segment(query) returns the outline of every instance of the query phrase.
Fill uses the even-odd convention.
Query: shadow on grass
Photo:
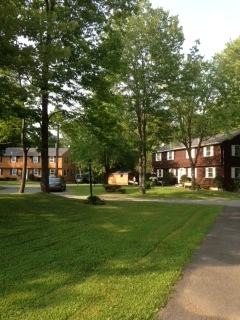
[[[1,211],[0,216],[1,230],[0,234],[1,262],[1,296],[0,311],[3,318],[46,319],[64,319],[81,311],[81,317],[77,319],[97,319],[106,319],[111,306],[115,306],[111,313],[117,312],[118,319],[140,319],[135,312],[148,312],[154,314],[157,307],[164,304],[175,281],[179,278],[182,268],[190,259],[195,249],[202,240],[222,208],[214,206],[145,203],[113,202],[103,207],[83,205],[80,200],[66,199],[60,196],[40,194],[24,195],[0,196]]]

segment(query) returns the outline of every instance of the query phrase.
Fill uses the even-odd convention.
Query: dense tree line
[[[148,155],[159,143],[174,140],[183,143],[188,151],[194,189],[194,175],[197,156],[192,160],[191,153],[191,145],[194,138],[199,138],[198,151],[203,140],[216,133],[230,130],[238,126],[239,82],[239,39],[228,43],[223,51],[208,61],[198,53],[198,41],[185,56],[182,51],[184,35],[177,16],[172,16],[161,8],[153,9],[149,1],[123,0],[125,1],[100,0],[72,1],[39,0],[23,1],[5,0],[0,3],[1,28],[0,33],[0,141],[2,149],[8,145],[22,145],[25,154],[31,145],[37,146],[41,150],[42,162],[42,192],[48,192],[48,160],[49,130],[54,123],[61,126],[61,130],[71,146],[74,160],[80,166],[84,166],[91,157],[96,173],[107,176],[112,170],[127,170],[138,171],[139,179],[139,191],[144,194]],[[19,128],[13,133],[9,128],[14,126]]]

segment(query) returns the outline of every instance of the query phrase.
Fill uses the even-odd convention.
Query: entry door
[[[186,169],[184,168],[179,168],[178,171],[178,183],[180,183],[180,180],[181,176],[186,174]]]

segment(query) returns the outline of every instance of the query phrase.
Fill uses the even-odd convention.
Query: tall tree
[[[123,59],[124,68],[123,69],[123,75],[119,84],[119,89],[125,96],[125,107],[126,113],[130,114],[130,125],[133,127],[138,139],[139,187],[140,193],[145,193],[146,161],[146,150],[151,147],[147,145],[148,138],[147,131],[149,117],[158,117],[163,119],[166,115],[166,110],[164,107],[164,100],[172,81],[176,76],[180,60],[180,51],[184,38],[177,16],[172,16],[161,8],[153,9],[148,1],[140,1],[140,11],[131,17],[125,29],[125,35],[123,41],[124,48]]]
[[[240,94],[240,37],[236,39],[227,43],[224,50],[220,53],[214,56],[214,63],[217,82],[217,87],[219,91],[218,102],[222,108],[222,112],[224,115],[224,121],[222,121],[222,127],[227,131],[232,130],[233,127],[239,127],[240,120],[239,116]]]
[[[198,52],[198,42],[192,48],[186,59],[183,60],[182,66],[179,75],[174,82],[175,88],[174,86],[168,102],[173,120],[173,132],[172,139],[181,143],[185,146],[187,151],[191,169],[192,189],[195,189],[195,169],[197,162],[200,148],[204,140],[217,133],[221,130],[221,122],[219,117],[221,109],[218,108],[217,98],[219,93],[216,87],[216,81],[213,63],[205,60]],[[198,139],[197,146],[194,146],[196,151],[194,155],[192,154],[193,140]]]
[[[133,10],[136,0],[113,1],[105,0],[91,1],[87,0],[79,1],[68,0],[64,1],[48,0],[14,1],[6,0],[0,3],[1,16],[11,11],[11,19],[6,20],[5,27],[11,22],[15,27],[15,32],[10,32],[5,28],[5,33],[12,41],[10,47],[6,47],[7,51],[13,50],[14,63],[9,63],[3,66],[17,73],[22,77],[27,94],[29,107],[35,106],[39,112],[41,127],[41,141],[42,175],[41,187],[43,192],[48,192],[48,147],[49,107],[60,109],[65,105],[72,107],[77,102],[82,104],[87,93],[91,93],[91,88],[101,81],[102,76],[105,72],[106,66],[102,66],[103,57],[99,53],[99,49],[102,45],[106,37],[111,31],[111,24],[113,20],[118,20]]]

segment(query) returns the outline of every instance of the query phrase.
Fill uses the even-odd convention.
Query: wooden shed
[[[134,175],[130,172],[122,172],[118,171],[118,172],[113,173],[109,175],[108,180],[108,184],[113,185],[128,185],[133,179]]]

